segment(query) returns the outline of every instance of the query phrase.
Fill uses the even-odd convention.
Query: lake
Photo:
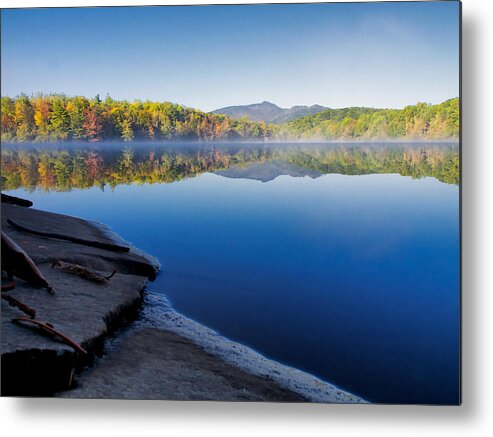
[[[397,403],[456,404],[459,400],[459,211],[458,146],[453,144],[284,145],[78,145],[65,146],[13,145],[2,150],[2,187],[11,194],[32,200],[36,208],[82,217],[105,223],[124,238],[161,261],[162,271],[148,289],[165,294],[176,310],[234,340],[247,345],[270,358],[312,373],[372,402]]]

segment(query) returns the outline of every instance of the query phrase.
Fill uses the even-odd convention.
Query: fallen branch
[[[2,283],[1,287],[1,291],[2,293],[10,291],[14,289],[16,284],[15,285],[15,281],[12,279],[5,283]]]
[[[83,239],[66,235],[35,230],[26,227],[18,224],[11,220],[12,219],[7,219],[7,223],[16,229],[21,231],[27,233],[43,237],[50,238],[58,239],[68,241],[78,244],[99,248],[111,251],[120,252],[129,252],[129,247],[115,244]]]
[[[76,342],[61,332],[57,330],[49,323],[36,320],[25,317],[18,317],[12,319],[13,322],[33,328],[38,328],[44,332],[58,339],[62,342],[72,347],[76,350],[84,354],[88,352],[84,349]]]
[[[85,279],[100,283],[108,282],[111,277],[113,277],[117,270],[114,270],[110,275],[106,276],[102,275],[98,272],[92,269],[75,264],[68,263],[63,261],[59,261],[52,264],[52,268],[57,268],[68,273],[74,274],[79,276]]]
[[[1,298],[8,302],[9,305],[17,308],[26,314],[32,319],[36,317],[36,311],[32,308],[21,302],[15,298],[11,296],[6,295],[2,295]]]
[[[2,231],[1,234],[1,247],[2,251],[1,255],[2,265],[2,269],[8,272],[9,276],[13,275],[24,280],[35,287],[46,288],[50,293],[54,294],[54,289],[49,284],[41,272],[26,252],[20,247],[9,237]]]

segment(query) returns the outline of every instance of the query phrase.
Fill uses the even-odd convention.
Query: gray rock
[[[16,288],[8,294],[36,310],[36,319],[48,322],[78,343],[88,351],[88,356],[75,352],[72,348],[36,330],[12,322],[12,318],[24,315],[20,310],[9,306],[3,299],[1,316],[2,330],[1,344],[2,362],[2,395],[50,395],[59,390],[68,388],[71,382],[73,370],[89,364],[97,353],[101,353],[105,339],[119,328],[137,317],[147,280],[157,272],[158,266],[139,254],[133,253],[118,253],[55,239],[40,237],[18,231],[6,223],[7,218],[39,230],[72,235],[82,238],[111,243],[115,237],[108,235],[95,225],[82,219],[60,215],[14,205],[2,204],[2,230],[26,251],[56,291],[56,295],[51,295],[44,289],[35,288],[16,278]],[[51,267],[52,263],[59,260],[75,263],[92,268],[105,275],[117,270],[115,276],[107,283],[99,284]],[[124,244],[122,239],[118,244]]]

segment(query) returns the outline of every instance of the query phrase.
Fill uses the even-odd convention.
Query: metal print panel
[[[2,9],[1,183],[2,187],[2,395],[92,398],[459,405],[460,400],[460,5],[457,1],[131,7]]]

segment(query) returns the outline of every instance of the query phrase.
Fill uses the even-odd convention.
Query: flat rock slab
[[[281,387],[268,379],[252,375],[213,356],[189,340],[174,333],[154,328],[145,328],[132,330],[110,350],[108,354],[99,360],[95,367],[78,376],[78,388],[59,394],[63,397],[87,398],[142,399],[240,401],[268,401],[301,402],[306,401],[302,396]]]
[[[148,277],[156,273],[158,266],[147,258],[135,253],[119,253],[50,238],[40,237],[15,230],[7,222],[7,217],[22,225],[44,231],[71,235],[85,239],[117,244],[124,244],[123,240],[117,241],[94,224],[80,219],[13,205],[2,204],[2,230],[28,253],[56,292],[53,296],[45,290],[32,287],[28,283],[16,278],[16,288],[7,294],[36,310],[36,319],[50,323],[57,329],[78,343],[89,352],[88,356],[76,352],[70,347],[34,329],[11,322],[13,317],[24,316],[21,311],[9,306],[3,299],[1,316],[2,332],[1,341],[2,363],[2,395],[49,395],[70,385],[73,369],[81,367],[90,362],[94,355],[101,352],[105,338],[128,321],[136,318]],[[118,271],[107,283],[96,283],[50,266],[58,259],[92,268],[107,276],[111,271]]]
[[[99,270],[112,272],[115,268],[119,273],[129,273],[144,276],[153,277],[159,268],[158,262],[150,257],[146,257],[132,249],[129,253],[116,252],[57,239],[42,237],[20,231],[8,224],[7,220],[11,219],[17,224],[39,231],[61,234],[102,243],[129,246],[126,242],[114,233],[110,233],[101,225],[75,217],[52,213],[24,207],[2,203],[2,230],[27,252],[36,264],[51,263],[60,260],[81,265]]]
[[[119,318],[126,309],[140,305],[141,297],[147,281],[145,277],[117,273],[109,282],[100,284],[93,282],[51,267],[48,263],[37,266],[57,291],[55,295],[49,294],[46,290],[34,288],[22,280],[16,280],[17,285],[15,289],[7,294],[36,310],[36,319],[49,322],[57,329],[61,331],[87,349],[93,348],[93,342],[97,339],[108,334],[115,319]],[[60,354],[74,350],[63,343],[56,341],[45,335],[34,334],[32,329],[14,324],[12,318],[25,315],[2,300],[2,355],[26,349],[50,349]]]

